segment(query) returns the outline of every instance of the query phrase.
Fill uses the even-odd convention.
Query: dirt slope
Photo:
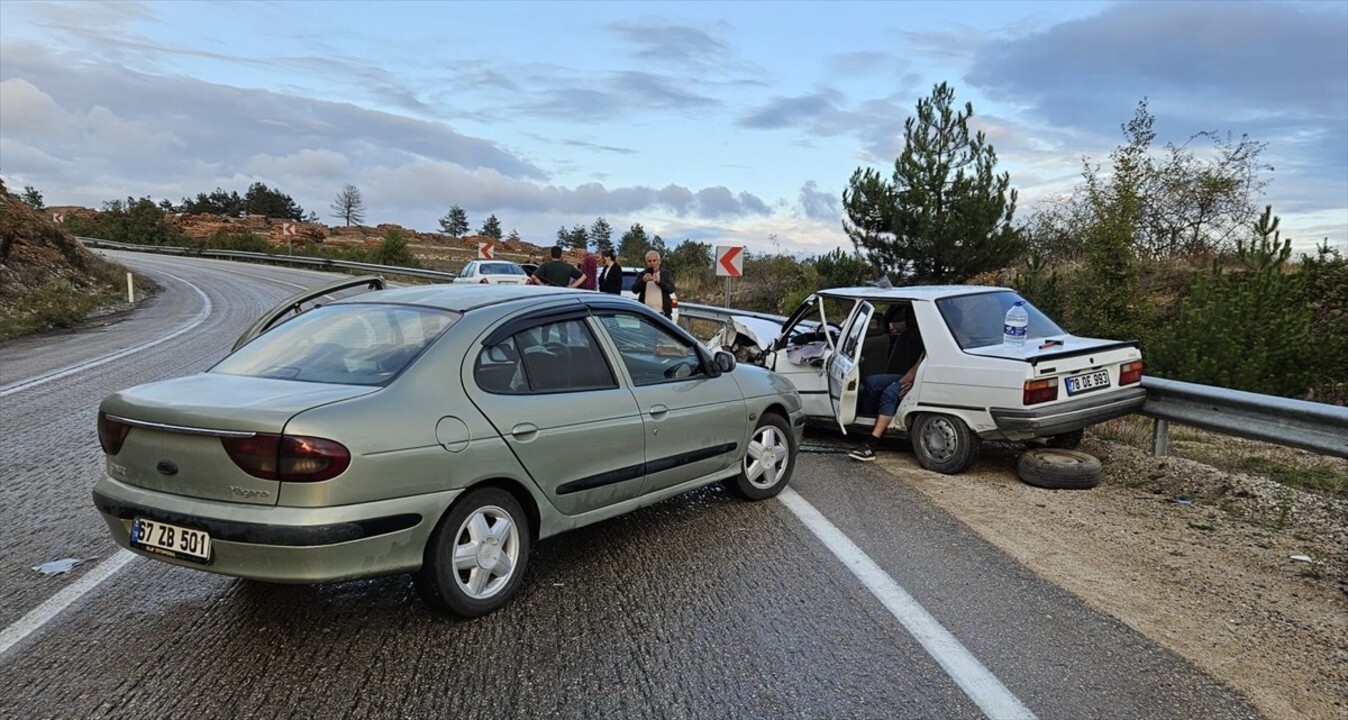
[[[1014,476],[1014,455],[993,450],[972,471],[954,477],[921,471],[910,452],[881,452],[881,465],[915,482],[927,496],[1029,568],[1243,692],[1266,715],[1277,720],[1348,718],[1348,502],[1297,491],[1260,477],[1229,473],[1183,458],[1156,459],[1138,449],[1089,437],[1081,449],[1101,458],[1106,472],[1100,487],[1083,491],[1048,491],[1025,485]]]

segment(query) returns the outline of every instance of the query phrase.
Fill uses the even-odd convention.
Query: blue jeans
[[[902,390],[902,374],[880,374],[868,376],[862,380],[862,391],[859,399],[858,414],[864,416],[872,416],[876,415],[895,416],[900,400],[900,394]]]

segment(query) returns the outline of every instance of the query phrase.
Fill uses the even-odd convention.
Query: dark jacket
[[[598,289],[602,292],[614,294],[621,294],[622,290],[623,274],[622,267],[616,263],[606,269],[601,267],[599,271],[602,275]]]
[[[676,291],[672,272],[662,267],[657,281],[653,283],[664,291],[663,306],[661,312],[667,317],[672,317],[672,296]],[[636,295],[637,300],[644,303],[647,284],[642,278],[644,274],[639,275],[631,288]]]

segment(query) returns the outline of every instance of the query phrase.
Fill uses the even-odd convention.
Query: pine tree
[[[842,224],[858,250],[863,252],[871,264],[883,271],[914,282],[959,282],[985,271],[1005,267],[1021,254],[1021,242],[1012,224],[1017,194],[1010,186],[1008,173],[995,174],[996,153],[980,131],[971,137],[967,122],[974,112],[970,102],[960,111],[953,110],[954,92],[946,83],[936,85],[930,97],[917,101],[917,118],[909,117],[905,124],[905,145],[888,182],[872,169],[856,169],[842,198],[847,217]]]
[[[582,224],[576,224],[568,234],[568,239],[569,247],[578,250],[587,250],[589,245],[589,240],[587,228]]]
[[[650,247],[650,242],[643,227],[640,223],[634,223],[621,237],[618,249],[619,256],[626,263],[635,265],[644,262],[644,255]]]
[[[513,244],[521,241],[521,237],[515,228],[512,228],[511,232],[507,238],[507,241]]]
[[[589,237],[594,243],[596,251],[602,253],[613,249],[612,236],[612,228],[603,216],[597,218],[591,226],[589,233]]]
[[[1240,267],[1226,271],[1217,258],[1208,273],[1195,278],[1177,320],[1161,330],[1154,345],[1148,349],[1148,372],[1181,380],[1274,395],[1301,396],[1309,389],[1315,371],[1304,359],[1316,355],[1317,340],[1312,330],[1311,306],[1303,302],[1292,302],[1302,294],[1303,275],[1287,272],[1287,261],[1291,255],[1290,240],[1280,239],[1279,222],[1269,207],[1254,225],[1255,236],[1248,244],[1238,240],[1235,259]]]
[[[468,231],[470,227],[465,210],[457,205],[453,205],[445,216],[440,219],[439,223],[444,233],[453,237],[463,237]]]
[[[499,221],[494,214],[491,214],[483,224],[479,234],[485,236],[500,240],[502,236],[502,231]]]

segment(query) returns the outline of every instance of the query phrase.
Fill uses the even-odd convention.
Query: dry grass
[[[1337,499],[1348,499],[1348,460],[1330,457],[1296,449],[1234,437],[1181,425],[1170,424],[1169,454],[1203,463],[1227,472],[1262,476],[1286,486]],[[1137,414],[1096,425],[1090,432],[1101,439],[1145,450],[1151,448],[1153,421]]]

